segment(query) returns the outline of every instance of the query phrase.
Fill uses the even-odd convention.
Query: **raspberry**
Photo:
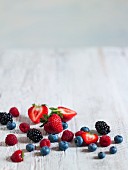
[[[77,131],[75,134],[75,136],[80,136],[84,133],[86,132],[83,131]]]
[[[7,145],[12,146],[18,143],[17,137],[13,134],[10,134],[6,136],[5,142]]]
[[[62,138],[61,136],[62,141],[67,141],[68,142],[72,141],[73,137],[74,137],[74,133],[68,130],[65,130],[62,135]]]
[[[30,125],[26,123],[22,123],[19,125],[19,129],[24,133],[28,133],[26,132],[30,129]]]
[[[14,117],[18,117],[20,113],[19,112],[17,108],[16,107],[12,107],[11,109],[10,107],[9,113]]]
[[[50,146],[51,144],[49,139],[44,139],[40,141],[40,146],[41,148],[45,146],[51,147]]]
[[[101,137],[100,136],[100,141],[99,142],[102,147],[106,147],[110,145],[112,142],[110,137],[106,135],[105,135]]]

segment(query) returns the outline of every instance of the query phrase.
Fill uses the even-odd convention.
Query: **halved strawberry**
[[[70,120],[75,116],[76,116],[77,113],[74,111],[68,108],[61,106],[60,106],[56,108],[49,108],[53,111],[51,112],[56,112],[57,114],[57,112],[61,113],[62,117],[61,120],[62,118],[62,122],[66,122]]]
[[[39,123],[41,118],[43,119],[43,116],[48,114],[48,109],[46,105],[45,104],[39,105],[37,105],[33,104],[32,107],[31,106],[28,110],[28,115],[32,122],[36,124]]]
[[[98,135],[96,134],[92,134],[88,132],[85,132],[81,134],[81,136],[86,144],[88,145],[92,143],[96,143],[98,140]]]

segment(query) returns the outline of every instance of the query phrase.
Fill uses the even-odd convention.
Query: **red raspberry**
[[[69,142],[73,140],[74,134],[74,133],[68,130],[65,130],[62,135],[61,139],[62,141],[66,141]]]
[[[75,134],[75,136],[80,136],[84,133],[86,132],[83,131],[77,131]]]
[[[17,108],[16,107],[12,107],[11,109],[10,107],[9,113],[14,117],[18,117],[20,113],[19,112]]]
[[[51,144],[49,139],[44,139],[40,141],[40,146],[41,148],[45,146],[51,147],[50,146]]]
[[[17,137],[13,134],[10,134],[6,136],[5,142],[7,145],[12,146],[18,143]]]
[[[110,145],[112,142],[110,137],[106,135],[105,135],[101,137],[100,136],[100,141],[99,142],[102,147],[106,147]]]
[[[27,132],[30,128],[30,125],[26,123],[21,123],[19,126],[19,128],[22,132],[27,133]]]

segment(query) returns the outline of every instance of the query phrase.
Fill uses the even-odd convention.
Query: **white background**
[[[95,46],[124,46],[128,45],[128,0],[106,0],[108,1],[100,0],[39,0],[35,1],[31,0],[10,0],[0,0],[0,47],[19,48],[19,47],[24,48],[28,47],[33,48],[47,48],[56,47],[54,48],[63,47],[72,47]]]

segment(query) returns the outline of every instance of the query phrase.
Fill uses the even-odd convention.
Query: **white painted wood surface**
[[[21,116],[15,120],[17,121],[17,129],[9,132],[5,126],[0,125],[0,170],[18,170],[22,169],[31,170],[49,170],[53,169],[58,170],[103,170],[101,169],[108,170],[108,169],[115,170],[127,170],[128,156],[128,48],[120,49],[122,48],[103,48],[101,49],[92,48],[73,50],[40,50],[36,51],[28,50],[24,51],[20,50],[0,50],[0,111],[8,111],[11,106],[17,106],[21,112]],[[72,143],[70,148],[65,153],[57,150],[57,144],[52,145],[51,152],[48,156],[44,157],[40,156],[39,149],[31,153],[25,152],[25,157],[23,163],[13,163],[9,160],[9,156],[17,149],[21,149],[25,150],[25,146],[29,141],[26,137],[26,135],[21,133],[18,129],[18,124],[25,121],[30,123],[30,122],[27,116],[27,110],[31,105],[33,103],[46,103],[51,106],[63,105],[72,108],[78,112],[77,116],[69,122],[69,129],[75,132],[82,126],[87,126],[94,130],[95,121],[100,120],[104,120],[110,124],[112,130],[110,134],[112,138],[118,134],[123,135],[125,141],[121,144],[117,145],[118,153],[114,155],[107,154],[105,159],[101,160],[97,159],[97,153],[100,151],[108,151],[110,147],[104,148],[99,147],[97,151],[93,153],[89,153],[86,147],[75,148]],[[17,145],[10,147],[6,146],[4,142],[6,135],[13,132],[18,138],[19,142]],[[31,124],[31,127],[39,126]]]

